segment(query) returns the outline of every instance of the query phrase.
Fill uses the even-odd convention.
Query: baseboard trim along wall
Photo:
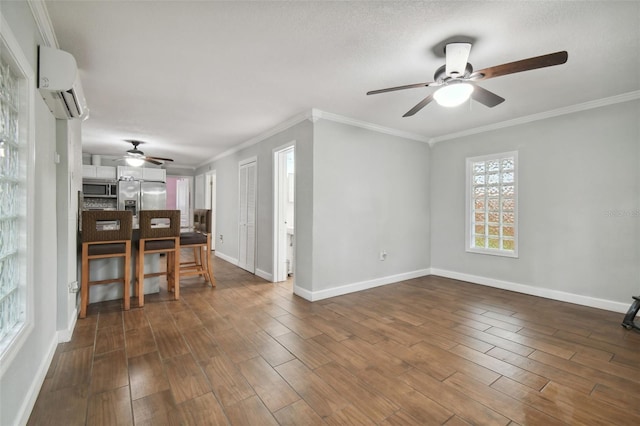
[[[296,287],[295,282],[293,288],[293,293],[296,295],[300,296],[300,297],[309,301],[313,301],[313,292],[297,286]],[[315,299],[318,300],[320,299]]]
[[[312,302],[368,289],[428,275],[430,272],[429,268],[413,271],[359,282],[334,287],[324,290],[310,292],[310,291],[296,287],[294,289],[294,293]]]
[[[270,282],[273,282],[273,276],[272,274],[257,268],[256,269],[255,274],[260,277]]]
[[[238,259],[232,257],[223,253],[218,250],[215,251],[215,256],[220,258],[232,264],[237,266],[238,264]]]
[[[75,328],[78,316],[78,307],[77,305],[71,315],[67,329],[62,330],[58,330],[58,343],[62,343],[70,341],[72,337],[73,331]]]
[[[19,422],[16,424],[26,425],[33,409],[45,379],[48,370],[51,364],[59,341],[59,337],[57,332],[53,337],[49,345],[46,356],[42,360],[28,390],[18,413]]]
[[[479,276],[450,271],[436,268],[431,268],[431,275],[439,276],[502,289],[551,299],[581,305],[621,313],[625,313],[628,309],[631,299],[629,303],[624,303],[603,299],[580,295],[551,289],[532,286],[505,281]]]
[[[318,291],[312,291],[294,286],[293,293],[312,302],[390,284],[424,276],[433,275],[511,291],[596,308],[615,312],[624,313],[628,310],[629,304],[603,299],[580,295],[551,289],[531,286],[479,276],[434,268],[429,268],[365,281],[363,281]]]

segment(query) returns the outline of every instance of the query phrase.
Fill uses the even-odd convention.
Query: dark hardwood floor
[[[524,425],[585,424],[640,425],[640,334],[620,327],[624,315],[431,276],[312,303],[292,295],[292,283],[272,284],[214,257],[215,290],[198,277],[182,280],[181,301],[173,301],[166,291],[146,298],[144,308],[122,312],[120,301],[91,304],[87,318],[78,321],[71,341],[58,347],[28,424],[33,425],[205,425],[209,424],[264,425],[376,424],[381,425],[467,424]]]

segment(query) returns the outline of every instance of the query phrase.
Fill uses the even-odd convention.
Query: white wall
[[[502,285],[525,292],[618,310],[629,305],[632,296],[640,293],[640,135],[640,101],[636,100],[438,143],[433,147],[431,160],[432,228],[432,265],[434,272],[452,276],[465,273],[471,281]],[[465,157],[519,150],[519,259],[465,253]]]
[[[54,161],[56,149],[56,122],[37,91],[33,97],[35,104],[35,166],[32,178],[35,184],[34,226],[35,244],[32,248],[34,257],[33,284],[34,306],[34,326],[20,351],[8,366],[3,366],[4,373],[0,379],[0,425],[10,425],[26,423],[58,342],[59,330],[57,324],[69,324],[66,307],[60,308],[57,300],[69,296],[66,286],[61,295],[56,278],[60,267],[66,268],[68,257],[64,254],[58,256],[57,245],[57,213],[62,212],[64,221],[69,213],[67,209],[57,210],[56,165]],[[27,2],[11,2],[1,1],[0,10],[34,71],[37,70],[37,45],[43,43]],[[71,192],[73,183],[67,182]],[[68,234],[64,233],[60,238],[66,238]]]
[[[308,292],[312,290],[313,282],[312,276],[313,262],[313,232],[314,210],[313,202],[314,180],[314,147],[313,124],[305,121],[304,125],[307,132],[306,137],[297,137],[295,151],[295,193],[294,198],[295,234],[294,251],[295,273],[294,280],[296,292],[304,291]],[[270,256],[273,257],[273,249]]]
[[[430,265],[429,148],[428,144],[337,122],[321,119],[314,124],[313,179],[313,242],[312,299],[318,299],[426,274]],[[388,252],[386,260],[380,261],[381,250]]]

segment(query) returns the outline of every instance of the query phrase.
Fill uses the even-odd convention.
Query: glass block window
[[[29,174],[33,172],[33,163],[28,160],[33,149],[33,133],[32,124],[33,110],[32,95],[35,91],[33,81],[33,72],[30,66],[2,15],[0,15],[0,88],[0,365],[0,373],[20,348],[33,326],[32,297],[32,264],[33,254],[31,217],[27,213],[33,200],[33,179],[28,179]]]
[[[517,257],[517,151],[488,156],[467,158],[467,251],[507,256]]]
[[[17,235],[18,229],[16,211],[16,198],[19,193],[19,178],[18,171],[19,157],[18,140],[19,112],[17,79],[7,63],[0,63],[0,341],[19,323],[23,316],[23,307],[21,306],[17,276]]]

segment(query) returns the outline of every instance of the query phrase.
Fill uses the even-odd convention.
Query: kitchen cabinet
[[[143,178],[142,173],[143,168],[138,167],[117,166],[117,176],[119,180],[124,177],[128,177],[139,180]]]
[[[82,176],[87,179],[116,179],[116,168],[112,166],[83,165]]]
[[[119,179],[123,177],[130,177],[137,180],[156,181],[162,182],[166,182],[166,170],[164,169],[154,168],[136,167],[118,166],[117,177]]]
[[[166,170],[157,168],[143,168],[143,180],[166,182]]]

